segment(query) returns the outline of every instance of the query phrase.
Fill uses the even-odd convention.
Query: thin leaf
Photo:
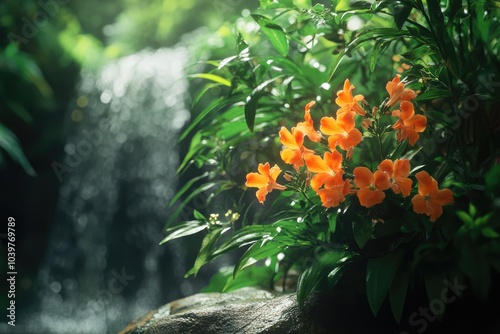
[[[265,92],[268,85],[281,78],[285,75],[280,75],[273,78],[265,81],[256,87],[249,96],[245,105],[245,119],[248,127],[251,132],[253,132],[258,102],[261,97]]]
[[[215,82],[226,86],[231,87],[231,82],[226,79],[214,74],[208,73],[198,73],[196,74],[188,75],[188,78],[200,78],[210,80]]]
[[[201,175],[195,177],[190,180],[179,190],[177,192],[168,205],[172,206],[175,202],[177,202],[182,195],[191,188],[194,183],[204,178],[209,176],[209,172],[206,172]]]
[[[288,40],[284,31],[280,26],[271,20],[261,15],[256,14],[252,14],[253,19],[258,23],[262,31],[266,36],[277,51],[284,57],[288,55],[289,47]]]
[[[185,131],[181,135],[178,140],[179,142],[183,140],[202,120],[210,114],[217,112],[231,105],[241,101],[241,96],[237,95],[234,95],[230,97],[221,97],[213,101],[193,120]]]
[[[391,286],[389,292],[389,296],[391,308],[394,318],[399,325],[404,309],[407,292],[410,279],[410,271],[408,267],[404,269],[400,269],[396,275],[392,285]]]
[[[409,4],[404,2],[399,2],[399,1],[395,3],[393,8],[394,18],[395,23],[398,30],[401,30],[404,24],[409,16],[411,12],[413,7]]]
[[[13,160],[21,165],[27,174],[31,176],[35,176],[36,174],[34,170],[24,154],[21,148],[21,146],[16,136],[7,128],[0,123],[0,146],[10,155]]]
[[[386,297],[395,275],[399,267],[402,256],[402,252],[398,251],[394,251],[382,257],[369,259],[368,262],[366,272],[366,288],[369,305],[374,315],[377,315]]]
[[[197,220],[191,220],[193,221],[188,221],[173,227],[166,230],[167,233],[169,233],[168,236],[163,239],[160,243],[160,245],[172,240],[190,235],[195,234],[199,232],[208,228],[208,224],[206,222]]]
[[[193,267],[188,273],[186,273],[185,277],[192,275],[196,276],[201,267],[205,264],[210,260],[214,245],[217,241],[221,234],[222,230],[220,227],[211,231],[207,234],[203,240],[199,251]]]
[[[363,248],[367,241],[371,238],[373,230],[373,225],[369,218],[361,215],[355,216],[358,218],[353,221],[352,225],[354,237],[356,242],[361,249]]]

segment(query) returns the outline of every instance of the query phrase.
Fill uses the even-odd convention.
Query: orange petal
[[[414,115],[414,107],[412,103],[408,101],[401,101],[400,108],[400,109],[402,113],[401,117],[403,120],[408,119]]]
[[[338,96],[335,101],[337,105],[341,107],[345,105],[345,104],[352,103],[352,96],[351,92],[354,87],[355,86],[350,85],[350,83],[349,79],[346,79],[344,83],[343,90],[337,92],[337,96]]]
[[[366,188],[361,189],[357,192],[357,196],[361,205],[366,207],[368,208],[374,205],[381,203],[385,197],[385,193],[382,191],[377,190],[373,190],[368,187],[364,187]]]
[[[254,187],[261,188],[267,186],[268,181],[268,177],[265,176],[257,173],[248,173],[246,177],[246,181],[245,185],[248,187]]]
[[[339,203],[344,201],[345,197],[343,192],[341,188],[330,188],[326,189],[320,189],[317,193],[320,197],[323,206],[327,208],[340,206],[339,205]]]
[[[298,122],[296,129],[299,131],[303,133],[303,135],[308,137],[311,141],[316,142],[320,142],[322,137],[321,136],[313,127],[312,125],[307,123],[308,122],[300,122],[299,124]]]
[[[362,140],[362,134],[358,129],[354,128],[348,133],[347,137],[343,138],[338,141],[338,145],[343,149],[347,151],[348,150],[353,147],[358,145]]]
[[[426,129],[426,125],[427,121],[426,117],[422,115],[413,115],[409,120],[405,122],[405,126],[413,128],[416,132],[422,132]]]
[[[330,153],[331,152],[326,152],[324,155],[324,160],[325,162],[332,171],[338,171],[341,167],[342,159],[342,155],[336,150],[335,150]]]
[[[391,183],[389,178],[387,174],[382,171],[378,170],[374,172],[374,183],[377,189],[382,190],[382,191],[390,188],[391,187]]]
[[[359,188],[361,188],[368,187],[374,183],[374,178],[373,174],[368,168],[364,167],[356,167],[353,171],[354,177],[355,175],[354,181],[355,185]]]
[[[404,89],[403,93],[401,94],[401,98],[402,102],[403,100],[408,101],[412,100],[416,98],[416,93],[411,89]]]
[[[453,194],[451,190],[447,189],[441,189],[443,190],[439,190],[431,195],[431,200],[436,203],[442,206],[444,205],[451,204],[454,202]]]
[[[438,190],[438,188],[437,181],[433,178],[425,171],[421,171],[415,174],[415,176],[418,181],[418,193],[422,196],[426,196]]]
[[[309,171],[315,173],[330,172],[331,170],[329,167],[321,157],[316,155],[310,154],[306,154],[304,157],[305,162],[307,167]]]
[[[397,194],[402,193],[403,197],[406,197],[410,195],[412,185],[413,181],[411,179],[407,178],[396,178],[396,179],[392,187],[393,191]]]
[[[391,159],[385,159],[378,165],[378,169],[384,172],[388,175],[389,178],[392,178],[394,171],[394,165]]]
[[[344,131],[344,130],[337,122],[333,117],[323,117],[321,120],[320,131],[325,134],[328,135],[332,135],[345,132]]]
[[[260,163],[259,162],[258,168],[258,172],[261,174],[267,176],[265,177],[269,177],[270,168],[270,164],[268,162],[264,164]]]
[[[309,114],[311,107],[315,105],[316,102],[314,101],[310,101],[310,102],[306,104],[305,109],[306,114],[305,118],[306,116],[306,122],[307,120],[307,114]]]
[[[432,201],[427,201],[427,206],[430,213],[430,221],[433,222],[442,215],[443,211],[442,206]]]
[[[356,113],[354,112],[347,112],[338,116],[337,120],[337,124],[345,131],[348,132],[354,128],[355,124],[355,117]]]
[[[289,130],[284,127],[283,126],[279,132],[279,134],[280,142],[285,146],[289,148],[295,149],[299,149],[299,146],[296,141],[295,136],[292,135]]]
[[[394,162],[394,178],[407,178],[410,172],[410,163],[409,159],[399,159]]]
[[[327,173],[321,173],[314,175],[310,182],[312,189],[314,189],[316,192],[322,186],[330,181],[330,179],[334,178],[331,174]]]
[[[277,178],[282,171],[279,167],[279,166],[275,164],[272,168],[270,168],[269,174],[272,180],[275,181],[276,181]]]
[[[303,166],[303,162],[302,153],[299,149],[295,149],[285,148],[280,152],[280,155],[282,159],[285,163],[294,165],[295,166]]]
[[[424,197],[418,194],[416,194],[412,199],[411,201],[413,206],[413,211],[419,214],[425,214],[430,215],[430,211],[428,210],[427,205],[424,199]]]
[[[406,130],[401,133],[406,135],[404,136],[402,134],[402,138],[405,139],[404,137],[406,137],[408,138],[410,146],[412,146],[417,142],[419,138],[419,134],[417,132],[410,128],[406,128]]]
[[[256,196],[258,200],[261,204],[263,204],[265,200],[268,193],[267,187],[263,187],[265,188],[261,188],[256,192]]]

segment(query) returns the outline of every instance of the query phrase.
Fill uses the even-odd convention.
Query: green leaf
[[[415,61],[420,60],[424,57],[432,53],[431,49],[428,45],[424,44],[423,44],[406,52],[402,54],[402,57]]]
[[[483,227],[481,230],[482,233],[485,237],[490,238],[499,238],[500,236],[500,234],[493,229],[494,228],[488,227]]]
[[[457,211],[456,213],[459,218],[466,224],[470,226],[472,226],[474,223],[474,221],[471,216],[467,213],[463,211]]]
[[[329,228],[331,233],[335,233],[336,229],[337,221],[337,217],[338,213],[336,211],[328,214],[328,218]]]
[[[394,19],[396,26],[398,30],[401,30],[408,17],[410,14],[413,7],[409,4],[404,2],[399,2],[399,1],[394,4],[393,9]]]
[[[239,274],[239,272],[258,261],[266,258],[275,256],[281,252],[285,246],[275,242],[271,241],[266,242],[264,240],[261,242],[255,242],[240,258],[236,264],[234,271],[234,278]]]
[[[403,153],[404,153],[407,148],[408,144],[408,141],[401,141],[396,147],[392,153],[390,154],[388,158],[392,160],[399,159]]]
[[[248,127],[251,132],[253,132],[258,102],[261,97],[265,92],[265,90],[269,84],[283,77],[285,75],[281,75],[265,81],[259,85],[253,90],[248,99],[245,105],[245,119]]]
[[[223,188],[221,187],[226,187],[232,182],[230,181],[220,180],[222,181],[212,182],[206,183],[198,187],[191,191],[183,201],[179,207],[175,210],[173,214],[171,214],[167,222],[167,226],[168,226],[175,221],[185,208],[187,204],[195,197],[204,192],[216,187]]]
[[[229,97],[221,97],[213,101],[193,120],[185,131],[181,135],[177,141],[182,141],[203,119],[212,113],[218,112],[227,107],[241,101],[241,96],[237,94]]]
[[[215,82],[226,86],[231,87],[231,82],[226,79],[214,74],[208,73],[198,73],[196,74],[188,75],[188,78],[200,78],[210,80]]]
[[[410,272],[409,268],[401,268],[397,273],[391,286],[389,292],[389,297],[392,311],[394,318],[399,325],[401,319],[404,309],[407,292],[410,279]]]
[[[268,225],[250,225],[244,227],[237,232],[230,238],[217,248],[213,255],[215,257],[225,253],[233,249],[241,247],[247,245],[252,244],[265,237],[270,235],[272,231],[275,227]]]
[[[201,142],[202,142],[202,136],[201,132],[197,132],[192,138],[190,144],[190,146],[182,162],[178,168],[176,172],[179,173],[182,171],[191,160],[196,153],[204,147]]]
[[[369,259],[368,261],[366,275],[366,288],[369,305],[374,315],[377,315],[386,297],[395,275],[399,267],[403,253],[400,251],[393,251],[382,257]]]
[[[169,205],[171,206],[180,199],[180,197],[190,189],[193,185],[195,183],[200,180],[209,176],[209,172],[206,172],[201,175],[195,177],[190,180],[179,190],[177,192],[170,202]]]
[[[371,237],[373,229],[373,225],[369,217],[363,216],[358,214],[352,224],[353,232],[355,240],[358,246],[362,249],[366,243]]]
[[[327,279],[328,275],[339,263],[343,262],[342,260],[346,255],[346,253],[342,251],[328,251],[328,252],[315,256],[315,261],[312,266],[306,269],[300,276],[297,285],[297,300],[300,306],[301,305],[310,293],[319,289],[328,283]]]
[[[389,45],[390,41],[387,41],[380,39],[378,40],[377,40],[373,48],[370,59],[370,71],[373,72],[376,66],[377,61],[379,54],[383,53],[387,48]]]
[[[348,269],[349,268],[349,264],[355,259],[356,255],[354,253],[345,256],[337,262],[337,266],[327,275],[328,282],[328,286],[331,290],[332,289],[339,283],[342,278],[344,274]]]
[[[217,228],[212,230],[207,234],[203,240],[199,251],[193,267],[188,273],[186,273],[185,277],[189,277],[190,275],[194,275],[195,277],[202,266],[210,261],[212,252],[215,244],[220,236],[223,230],[222,228]]]
[[[193,215],[197,220],[205,222],[207,221],[206,217],[198,211],[199,210],[194,209]]]
[[[288,40],[285,33],[281,27],[277,24],[271,20],[261,15],[256,14],[252,14],[253,19],[259,24],[261,30],[266,36],[277,51],[284,57],[288,55],[289,47]]]
[[[193,221],[188,221],[180,224],[171,228],[167,229],[166,232],[169,233],[168,236],[163,239],[160,243],[160,245],[165,243],[171,240],[186,236],[195,234],[199,232],[208,228],[208,224],[204,221],[192,220]]]
[[[13,160],[21,165],[27,174],[31,176],[35,176],[36,174],[23,152],[20,144],[16,136],[7,128],[0,123],[0,146],[10,155]]]
[[[449,90],[445,89],[432,88],[420,95],[414,100],[419,101],[423,101],[436,99],[443,98],[448,98],[452,96],[452,94]]]

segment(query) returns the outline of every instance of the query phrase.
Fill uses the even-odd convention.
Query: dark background
[[[97,71],[105,64],[146,49],[153,50],[183,44],[190,52],[188,62],[196,59],[221,58],[234,52],[234,46],[230,44],[215,46],[202,45],[201,41],[218,34],[230,42],[233,38],[230,26],[245,7],[256,7],[257,3],[246,4],[242,1],[223,0],[214,2],[154,0],[145,1],[123,0],[108,2],[92,0],[49,0],[45,1],[25,0],[7,0],[0,3],[0,124],[16,136],[29,164],[20,164],[5,150],[0,148],[0,210],[4,228],[0,232],[0,242],[6,246],[7,218],[14,217],[16,221],[16,267],[18,274],[16,284],[17,319],[21,322],[23,312],[34,307],[40,287],[39,270],[50,243],[58,243],[57,234],[51,233],[56,216],[61,184],[54,169],[54,162],[63,161],[65,143],[75,130],[74,105],[79,103],[77,93],[82,71]],[[1,284],[0,308],[4,310],[8,302],[6,284]],[[0,247],[0,268],[3,276],[6,271],[6,248]],[[110,253],[126,254],[130,262],[141,262],[141,258],[134,259],[134,253],[114,248]],[[198,88],[199,81],[191,81],[186,103],[189,107],[190,97]],[[128,229],[125,221],[116,232],[116,238],[124,237],[123,229]],[[190,142],[187,140],[176,146],[182,159],[182,152]],[[174,287],[167,287],[177,292],[164,295],[171,297],[182,297],[182,292]],[[180,183],[199,172],[193,170],[181,176]],[[208,280],[202,275],[194,285],[196,290]],[[188,260],[192,261],[197,250],[188,248]],[[108,263],[108,268],[120,268],[120,263]],[[125,293],[131,296],[138,287],[134,286]],[[120,163],[131,165],[138,162],[125,160]],[[68,243],[78,242],[77,237],[73,240],[64,240]],[[30,176],[30,165],[36,174]],[[199,29],[197,34],[185,34]],[[120,256],[109,256],[108,261]],[[92,207],[87,205],[87,210],[92,211]],[[160,230],[153,232],[161,235]],[[174,256],[167,252],[165,256]]]

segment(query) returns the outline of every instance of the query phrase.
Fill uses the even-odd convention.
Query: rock
[[[366,301],[366,296],[355,292],[351,289],[336,290],[331,292],[314,292],[305,301],[301,308],[298,304],[295,294],[274,294],[270,292],[253,288],[244,288],[228,293],[202,293],[171,302],[127,326],[120,334],[235,334],[239,333],[290,334],[309,334],[414,333],[424,329],[423,324],[408,322],[413,311],[420,310],[417,306],[426,304],[414,304],[404,316],[400,326],[395,323],[388,302],[383,306],[377,317],[373,316]],[[449,332],[478,332],[490,334],[500,334],[500,327],[496,316],[486,314],[498,311],[498,301],[486,307],[477,307],[479,314],[469,307],[471,302],[457,303],[450,305],[451,312],[441,321],[434,320],[425,323],[425,334]]]
[[[229,293],[201,293],[172,302],[150,313],[141,319],[127,326],[120,334],[131,334],[208,333],[227,334],[242,333],[316,333],[308,320],[300,311],[294,294],[277,296],[270,292],[253,288],[245,288]]]

